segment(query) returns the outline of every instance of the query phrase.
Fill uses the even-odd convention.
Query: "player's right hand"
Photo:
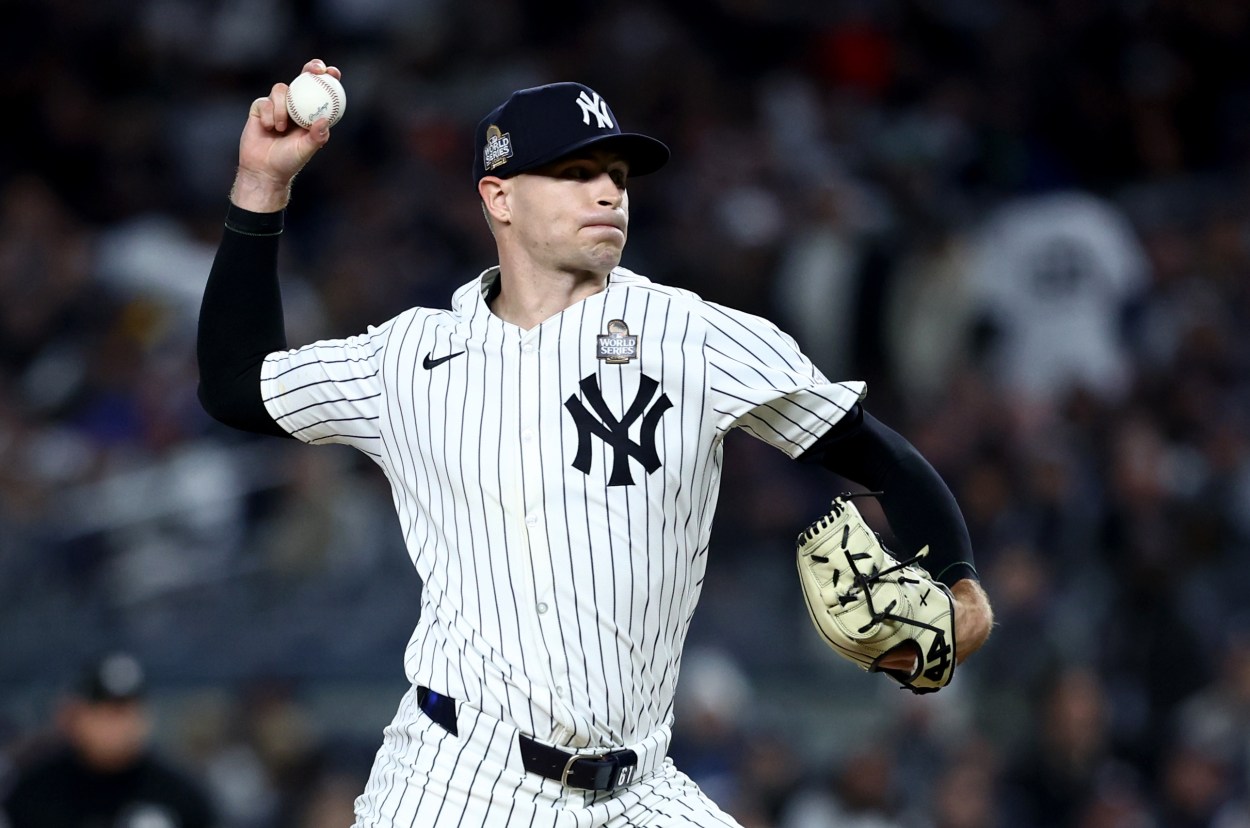
[[[231,199],[239,206],[260,212],[268,212],[285,206],[291,181],[303,167],[329,140],[329,123],[327,119],[317,120],[307,130],[300,127],[289,118],[286,103],[287,83],[276,83],[268,96],[253,100],[240,140],[238,173]],[[341,80],[341,71],[336,67],[327,65],[318,58],[307,62],[301,71],[317,74],[327,73]]]
[[[966,658],[985,644],[994,625],[993,612],[987,595],[979,581],[969,578],[964,578],[952,585],[951,589],[955,602],[954,622],[956,639],[959,643],[956,662],[962,663]]]

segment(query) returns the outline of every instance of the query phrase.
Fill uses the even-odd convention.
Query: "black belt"
[[[627,749],[617,750],[595,755],[573,754],[555,747],[542,744],[522,734],[517,739],[525,770],[559,782],[568,787],[597,791],[611,791],[632,781],[637,767],[638,757],[635,751]],[[424,687],[418,687],[418,704],[423,712],[452,735],[458,735],[455,711],[455,700]]]

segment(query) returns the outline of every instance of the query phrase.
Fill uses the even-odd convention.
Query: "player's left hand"
[[[816,629],[837,654],[872,672],[883,672],[915,693],[932,693],[949,684],[955,670],[958,645],[955,627],[956,602],[950,588],[933,580],[916,562],[928,554],[928,546],[909,559],[898,560],[886,549],[853,502],[854,494],[834,498],[832,511],[808,527],[797,539],[797,564],[803,596]]]

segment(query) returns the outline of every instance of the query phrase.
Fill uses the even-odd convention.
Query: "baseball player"
[[[629,224],[628,179],[663,167],[670,150],[652,137],[622,131],[606,100],[583,84],[559,83],[517,91],[484,118],[475,132],[472,182],[498,248],[499,263],[455,291],[450,309],[410,308],[354,337],[287,348],[275,260],[291,181],[330,136],[326,120],[303,129],[289,122],[282,83],[250,106],[221,244],[205,289],[198,339],[202,403],[219,421],[250,431],[355,447],[374,460],[389,480],[408,551],[423,584],[419,619],[403,661],[412,684],[385,736],[356,812],[357,826],[738,826],[666,758],[684,638],[703,582],[726,433],[736,426],[796,458],[819,462],[852,480],[884,491],[882,505],[903,545],[931,545],[928,568],[955,592],[960,659],[978,648],[990,631],[990,608],[976,579],[966,528],[950,493],[918,452],[864,410],[862,382],[831,382],[770,322],[661,285],[619,266]],[[314,59],[304,71],[340,73]]]

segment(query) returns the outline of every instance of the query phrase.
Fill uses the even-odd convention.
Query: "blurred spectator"
[[[320,778],[311,786],[304,800],[296,806],[296,816],[292,823],[292,828],[340,828],[351,825],[355,821],[354,804],[357,795],[362,790],[366,780],[349,774],[331,774]]]
[[[1241,624],[1237,622],[1224,637],[1217,672],[1211,681],[1178,705],[1171,723],[1172,741],[1192,753],[1203,753],[1218,760],[1215,764],[1222,765],[1217,771],[1227,776],[1227,786],[1243,795],[1250,789],[1250,636]],[[1191,764],[1189,776],[1198,776],[1192,765],[1201,766],[1200,757]],[[1183,768],[1172,768],[1173,775],[1184,776]]]
[[[998,758],[981,743],[973,742],[952,756],[950,762],[934,775],[929,807],[918,821],[924,828],[993,828],[1003,824],[1003,815],[998,801],[999,789]]]
[[[1019,395],[1024,406],[1054,404],[1078,387],[1107,399],[1117,399],[1128,389],[1131,373],[1125,330],[1125,314],[1145,286],[1147,260],[1135,231],[1115,204],[1086,192],[1062,191],[1021,198],[991,211],[976,234],[968,278],[976,307],[993,332],[988,355],[989,369],[1010,395]]]
[[[145,690],[142,666],[129,654],[114,653],[91,665],[73,694],[59,709],[57,722],[64,741],[51,755],[34,758],[22,767],[0,810],[9,828],[79,828],[96,825],[111,828],[210,828],[216,824],[212,803],[199,783],[156,752],[151,743],[153,723],[143,698]]]
[[[782,816],[779,828],[901,828],[905,801],[895,782],[893,744],[874,743],[849,752],[824,782],[801,789],[792,798]]]
[[[1051,616],[1057,611],[1052,575],[1043,558],[1032,548],[1018,545],[1005,548],[994,561],[984,568],[983,578],[986,589],[996,597],[996,647],[987,655],[992,660],[979,673],[980,722],[1001,746],[1009,750],[1017,749],[1031,737],[1034,699],[1020,689],[1040,686],[1060,663],[1067,648],[1055,633],[1061,620]]]
[[[1165,824],[1157,821],[1150,792],[1143,781],[1129,776],[1112,774],[1109,778],[1102,779],[1092,798],[1085,806],[1073,824],[1078,828],[1164,828]]]
[[[918,406],[927,406],[949,394],[959,371],[971,363],[975,343],[970,332],[973,326],[974,308],[968,276],[969,260],[969,243],[966,235],[947,222],[933,221],[917,229],[911,246],[898,263],[884,309],[884,337],[888,350],[889,375],[903,400]]]
[[[855,226],[856,206],[851,182],[814,184],[797,192],[792,209],[796,214],[772,281],[774,300],[784,327],[800,342],[818,368],[829,377],[847,377],[859,370],[854,361],[858,333],[866,321],[860,318],[861,282],[863,278],[867,253],[862,229]]]
[[[1007,815],[1011,825],[1026,828],[1030,826],[1075,825],[1079,817],[1097,798],[1103,785],[1119,778],[1127,767],[1117,755],[1112,733],[1107,693],[1098,675],[1085,667],[1065,667],[1057,673],[1046,689],[1030,741],[1020,748],[1005,775]]]
[[[785,738],[761,728],[744,733],[742,744],[744,750],[737,763],[740,777],[739,788],[728,805],[729,809],[746,828],[774,828],[779,825],[787,808],[801,785],[806,767],[806,756]]]
[[[1156,810],[1158,823],[1169,828],[1243,828],[1250,825],[1250,811],[1242,793],[1237,788],[1229,755],[1209,745],[1196,744],[1182,738],[1164,760],[1158,784],[1159,802]]]
[[[729,804],[740,798],[739,762],[743,758],[739,747],[747,738],[751,726],[752,690],[750,683],[732,656],[722,651],[707,649],[693,649],[683,656],[679,689],[675,704],[676,721],[670,753],[676,763],[714,800]]]

